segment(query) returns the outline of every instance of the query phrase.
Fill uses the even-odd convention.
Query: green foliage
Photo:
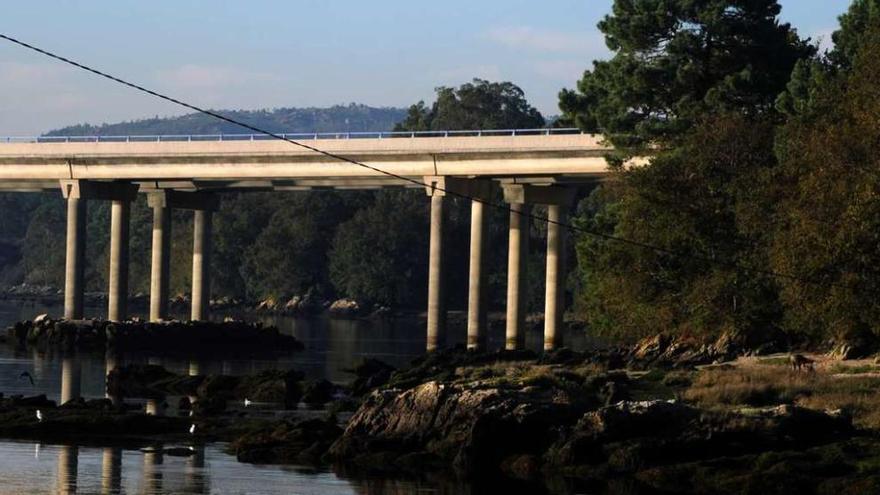
[[[773,180],[777,187],[778,217],[770,251],[774,268],[810,280],[812,284],[786,283],[781,294],[790,309],[787,314],[790,327],[820,335],[843,336],[868,330],[880,335],[880,308],[876,303],[876,294],[880,289],[880,178],[875,144],[880,138],[880,86],[880,31],[876,26],[861,36],[862,46],[853,59],[851,71],[843,71],[820,90],[813,104],[817,110],[810,115],[795,117],[782,129],[778,147],[781,169]]]
[[[247,288],[247,293],[257,297],[270,295],[279,297],[294,294],[304,294],[311,289],[317,289],[326,295],[332,295],[327,258],[337,225],[349,218],[357,205],[353,204],[362,194],[348,194],[344,196],[334,192],[302,192],[286,197],[273,212],[267,224],[252,243],[245,250],[242,272]]]
[[[24,235],[23,246],[23,260],[25,281],[33,284],[50,285],[57,287],[63,287],[65,260],[63,248],[59,250],[57,246],[64,246],[66,227],[66,220],[63,201],[58,197],[45,202],[35,209],[29,219],[29,225]]]
[[[332,283],[341,293],[359,300],[388,304],[418,305],[423,303],[427,284],[427,265],[425,261],[428,250],[428,205],[423,190],[404,191],[378,193],[373,204],[359,211],[349,220],[338,227],[329,256],[330,276]]]
[[[835,67],[846,70],[852,67],[858,53],[866,43],[866,36],[871,26],[876,24],[880,18],[880,0],[853,0],[847,12],[839,17],[840,28],[832,34],[834,49],[828,54],[828,58]]]
[[[771,109],[778,95],[785,87],[795,63],[814,52],[815,48],[800,40],[790,25],[778,23],[780,8],[776,0],[615,0],[612,12],[599,25],[614,56],[611,60],[595,62],[592,70],[585,72],[575,91],[564,89],[559,98],[564,119],[588,131],[602,130],[618,147],[641,146],[675,138],[692,126],[703,113],[720,111],[761,112]]]
[[[647,166],[619,173],[619,181],[596,190],[582,205],[580,223],[585,229],[659,247],[662,251],[607,240],[597,236],[583,235],[578,240],[577,250],[585,292],[577,308],[598,332],[612,335],[641,336],[668,330],[692,334],[718,334],[724,331],[754,332],[775,324],[780,312],[772,279],[729,265],[731,261],[760,270],[768,267],[762,248],[765,223],[762,200],[755,188],[774,165],[772,124],[734,113],[704,120],[685,136],[680,147],[660,154]]]
[[[396,126],[394,130],[405,131],[450,130],[511,129],[529,129],[542,128],[547,124],[539,111],[529,104],[521,88],[510,82],[491,82],[475,78],[472,83],[466,83],[457,88],[443,87],[436,88],[437,98],[430,110],[423,101],[411,106],[405,119]]]

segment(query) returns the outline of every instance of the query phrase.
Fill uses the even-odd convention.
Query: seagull
[[[196,425],[195,424],[191,424],[191,427],[189,428],[189,432],[191,435],[194,434],[196,427]]]
[[[27,371],[24,371],[19,375],[19,379],[26,378],[29,380],[32,386],[35,386],[35,383],[31,374]]]
[[[249,398],[245,398],[244,401],[244,406],[247,407],[251,405],[252,403],[253,402],[248,399]]]
[[[38,410],[40,409],[36,410],[36,417],[38,421],[38,422],[42,422],[43,418],[43,416],[40,410]]]

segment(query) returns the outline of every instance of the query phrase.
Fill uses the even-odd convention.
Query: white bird
[[[190,434],[194,434],[196,427],[196,425],[195,424],[191,424],[189,431]]]
[[[244,400],[244,406],[247,407],[251,405],[252,403],[253,402],[246,398]]]
[[[40,409],[36,410],[36,417],[38,421],[38,422],[42,422],[43,418],[43,416],[40,410],[38,410]]]

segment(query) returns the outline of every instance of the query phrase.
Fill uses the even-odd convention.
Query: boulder
[[[255,402],[265,402],[277,404],[289,409],[295,409],[302,397],[303,391],[302,381],[303,373],[293,370],[282,371],[278,370],[268,370],[256,374],[241,378],[234,391],[234,397],[239,400],[248,399]]]
[[[305,386],[301,400],[310,407],[314,408],[318,408],[322,407],[333,399],[338,387],[326,379],[321,379],[308,382]]]
[[[274,424],[239,437],[230,444],[229,449],[241,462],[264,464],[283,464],[317,465],[329,447],[342,433],[342,429],[332,421],[315,419],[297,422],[287,421],[281,424]]]
[[[546,446],[551,431],[559,424],[571,420],[571,407],[553,401],[553,394],[538,390],[514,390],[498,388],[472,388],[432,381],[407,390],[379,390],[370,395],[350,420],[343,435],[331,446],[328,456],[334,460],[359,464],[375,458],[400,458],[409,454],[424,452],[443,460],[462,474],[499,472],[503,459],[512,454],[540,454]]]
[[[830,355],[833,359],[844,360],[849,360],[866,358],[876,353],[880,344],[876,336],[869,331],[853,331],[848,334],[835,339]]]
[[[333,302],[328,309],[329,313],[339,316],[356,316],[361,313],[361,306],[357,301],[350,299],[340,299]]]
[[[117,367],[110,371],[107,376],[107,393],[112,397],[130,397],[156,399],[164,398],[167,392],[163,385],[169,380],[178,376],[160,366],[135,364],[127,366]]]
[[[352,371],[357,377],[351,385],[351,391],[354,396],[362,396],[374,389],[387,383],[390,379],[396,368],[378,360],[370,358],[364,360]]]

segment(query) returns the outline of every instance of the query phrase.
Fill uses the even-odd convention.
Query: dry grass
[[[713,408],[733,408],[794,404],[818,410],[843,410],[850,414],[857,426],[880,430],[880,376],[867,376],[849,375],[841,377],[822,371],[812,373],[792,371],[782,366],[755,366],[730,369],[705,370],[697,374],[691,386],[683,394],[683,398],[702,407]]]
[[[489,365],[460,367],[455,370],[456,379],[462,382],[479,381],[487,385],[500,386],[508,385],[513,386],[548,386],[557,387],[572,383],[582,384],[588,377],[598,374],[601,370],[597,366],[588,365],[573,367],[565,367],[557,365],[538,365],[530,363],[498,363]]]

